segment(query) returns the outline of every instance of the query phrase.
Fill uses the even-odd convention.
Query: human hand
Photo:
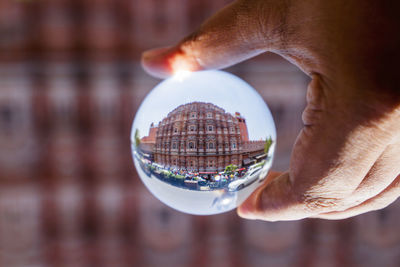
[[[314,0],[303,1],[291,0],[242,0],[230,4],[207,21],[194,33],[175,46],[148,51],[143,54],[142,62],[145,69],[154,76],[164,77],[180,69],[196,70],[222,68],[232,65],[267,51],[279,54],[293,63],[312,78],[307,90],[307,105],[302,116],[304,124],[293,149],[289,171],[283,173],[271,173],[266,180],[238,209],[238,214],[245,218],[273,221],[280,220],[294,220],[309,217],[340,219],[385,207],[397,199],[400,194],[400,86],[396,63],[400,62],[399,13],[399,8],[388,6],[385,1],[360,0],[351,2]]]

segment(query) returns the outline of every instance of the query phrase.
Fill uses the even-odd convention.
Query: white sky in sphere
[[[170,112],[178,106],[192,102],[202,102],[211,103],[222,108],[233,115],[238,111],[246,120],[250,140],[265,140],[270,135],[274,141],[276,138],[276,131],[272,116],[267,106],[262,98],[251,86],[241,79],[229,73],[221,71],[211,70],[205,71],[194,72],[182,77],[172,77],[165,80],[156,86],[146,97],[139,108],[132,127],[131,139],[133,140],[135,129],[139,129],[140,137],[147,136],[152,121],[156,126]]]

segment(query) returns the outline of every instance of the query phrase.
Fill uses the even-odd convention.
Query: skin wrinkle
[[[353,193],[346,197],[344,197],[342,203],[338,204],[335,211],[343,211],[348,209],[352,207],[352,206],[356,206],[366,201],[371,195],[376,196],[383,192],[386,187],[389,186],[400,172],[400,169],[397,167],[399,169],[392,179],[388,179],[389,181],[388,183],[381,186],[377,188],[375,182],[370,185],[371,189],[367,192],[365,192],[369,188],[365,186],[366,181],[368,181],[369,177],[376,167],[377,163],[379,164],[378,160],[371,169],[369,173]],[[379,158],[381,159],[385,157],[385,151]],[[397,154],[397,151],[391,153],[393,154]],[[387,203],[384,204],[387,206]],[[384,165],[387,166],[387,164]],[[362,190],[359,189],[362,188]]]
[[[250,6],[244,3],[238,2],[236,6],[237,8],[233,9],[236,24],[233,28],[237,29],[237,33],[240,34],[238,38],[244,47],[248,47],[252,50],[260,50],[265,51],[264,45],[262,41],[264,39],[259,39],[259,35],[253,34],[258,32],[257,29],[252,31],[251,36],[249,36],[248,28],[249,29],[248,25],[253,25],[254,18],[250,15],[251,13]],[[261,46],[260,48],[260,44],[262,44]]]
[[[385,150],[379,158],[374,164],[365,178],[355,190],[353,194],[357,196],[361,196],[365,198],[365,191],[367,191],[369,195],[377,195],[393,182],[396,177],[400,174],[400,166],[396,160],[392,160],[400,153],[400,145],[388,145]],[[377,177],[381,177],[385,177],[383,181],[377,185]],[[391,166],[389,168],[386,166]]]
[[[331,219],[343,219],[367,212],[381,209],[386,207],[392,203],[397,200],[400,194],[400,174],[388,187],[376,196],[367,200],[360,204],[352,207],[346,210],[337,212],[324,213],[317,215],[313,216],[314,218]]]
[[[317,207],[324,208],[330,208],[335,206],[339,207],[343,206],[342,199],[345,199],[351,196],[354,186],[354,184],[341,184],[337,185],[336,179],[331,179],[331,177],[348,177],[352,172],[348,174],[343,173],[345,168],[341,167],[342,163],[340,161],[336,164],[332,164],[330,168],[326,169],[329,171],[321,176],[326,178],[318,180],[315,185],[311,185],[309,189],[304,189],[304,201],[309,209],[312,210]],[[350,145],[350,150],[352,150],[352,143],[345,145],[340,153],[347,155],[348,149],[345,147]],[[360,173],[359,178],[364,177],[364,175]],[[299,177],[297,177],[298,180],[303,180]],[[358,148],[360,147],[357,143],[356,146]],[[331,188],[335,188],[334,192]],[[352,161],[351,158],[347,160]],[[355,160],[357,163],[357,159],[352,159]],[[344,182],[341,179],[340,182]],[[366,169],[369,170],[368,166]],[[340,156],[337,158],[341,158]]]
[[[303,126],[306,127],[310,127],[315,126],[322,116],[323,110],[315,108],[313,108],[309,106],[307,106],[303,112],[302,115]]]
[[[244,47],[246,47],[252,51],[255,56],[271,49],[272,46],[281,43],[281,35],[275,33],[274,29],[270,29],[267,25],[273,25],[276,23],[267,23],[267,21],[276,19],[270,14],[276,14],[279,9],[268,6],[268,3],[264,1],[256,1],[250,5],[247,1],[239,1],[237,4],[236,15],[238,24],[236,28]],[[278,19],[283,17],[284,12],[279,12]],[[260,10],[265,10],[265,12],[260,12]],[[284,24],[279,27],[283,28]],[[252,24],[252,28],[248,26]],[[255,28],[254,25],[258,25]],[[282,28],[281,31],[285,31]]]
[[[334,200],[338,202],[352,195],[352,190],[345,188],[347,187],[340,186],[337,188],[331,186],[333,185],[326,186],[326,183],[322,182],[310,187],[310,189],[306,190],[304,193],[304,201],[307,203],[312,202],[314,199],[316,202],[320,202],[319,201],[323,202],[330,199]]]
[[[325,104],[325,96],[323,88],[320,85],[319,79],[319,74],[313,72],[312,79],[308,86],[307,90],[306,97],[307,104],[302,114],[302,120],[305,127],[314,125],[319,123],[318,122],[322,119],[323,113],[326,108],[324,102]]]
[[[276,49],[284,49],[288,41],[290,34],[288,30],[287,18],[291,12],[290,8],[291,6],[291,0],[281,0],[279,6],[272,5],[267,1],[258,1],[255,7],[257,20],[256,21],[256,25],[258,25],[258,33],[261,37],[260,40],[263,40],[265,44],[269,51]]]
[[[347,170],[343,168],[338,168],[343,172],[351,172],[345,176],[352,177],[351,173],[352,173],[358,177],[357,181],[361,182],[361,181],[367,174],[372,167],[374,163],[379,157],[383,152],[386,146],[380,147],[382,146],[375,145],[375,147],[368,143],[368,140],[360,140],[357,138],[352,137],[354,136],[358,136],[358,132],[363,132],[354,130],[348,135],[350,136],[346,139],[351,141],[345,142],[343,149],[339,153],[339,158],[343,158],[346,157],[346,162],[358,162],[356,170],[354,165],[352,170]],[[354,189],[354,187],[351,188]]]
[[[342,200],[342,199],[329,198],[319,197],[314,197],[306,195],[304,197],[304,202],[306,209],[305,209],[307,213],[312,214],[317,214],[321,212],[322,211],[328,212],[336,209],[340,204]]]

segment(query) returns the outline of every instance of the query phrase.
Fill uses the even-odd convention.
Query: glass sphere
[[[172,208],[189,214],[207,215],[225,212],[236,208],[263,182],[272,164],[276,140],[275,126],[270,111],[261,97],[249,84],[237,77],[226,72],[212,70],[178,74],[161,82],[146,97],[137,112],[131,131],[131,146],[135,166],[142,181],[155,197]]]

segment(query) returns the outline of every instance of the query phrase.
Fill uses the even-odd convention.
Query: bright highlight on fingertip
[[[179,81],[182,81],[192,73],[191,71],[187,70],[180,70],[176,71],[173,75],[173,78]]]
[[[182,81],[190,75],[194,69],[192,65],[181,55],[177,54],[177,56],[176,54],[172,60],[171,58],[170,64],[174,79],[175,79],[181,82]]]

